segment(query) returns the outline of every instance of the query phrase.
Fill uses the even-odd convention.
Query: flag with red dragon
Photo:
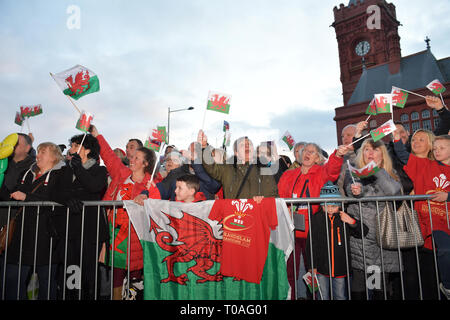
[[[290,287],[287,279],[286,262],[293,248],[293,227],[286,204],[282,199],[275,199],[278,222],[276,229],[270,231],[270,238],[267,257],[260,283],[251,283],[236,277],[221,275],[224,226],[218,221],[208,219],[215,202],[212,200],[194,203],[185,203],[151,199],[144,201],[144,206],[140,206],[132,201],[123,201],[125,206],[142,245],[144,256],[144,299],[195,300],[276,299],[287,299],[290,295]],[[230,212],[231,216],[236,213]]]
[[[91,70],[81,65],[77,65],[69,69],[56,74],[52,75],[58,85],[61,89],[65,95],[67,95],[76,100],[88,94],[96,92],[100,90],[99,80],[96,74]]]

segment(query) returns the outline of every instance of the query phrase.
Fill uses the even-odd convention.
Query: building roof
[[[390,93],[393,86],[412,91],[423,88],[434,79],[437,79],[443,83],[450,81],[450,57],[438,61],[429,49],[412,55],[401,58],[400,65],[400,71],[394,75],[389,72],[389,62],[369,68],[364,69],[352,95],[347,104],[350,105],[371,100],[376,93]]]
[[[348,4],[349,7],[352,3],[353,4],[356,5],[357,3],[357,1],[361,2],[362,4],[363,0],[354,0],[350,0]]]

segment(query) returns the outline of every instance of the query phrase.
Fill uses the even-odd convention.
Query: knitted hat
[[[330,198],[337,198],[342,197],[338,187],[329,181],[321,188],[320,194],[320,198],[327,198],[327,200]],[[338,202],[327,202],[326,204],[329,205],[335,205],[339,206],[342,204]],[[321,205],[326,205],[324,204],[326,203],[321,203]]]

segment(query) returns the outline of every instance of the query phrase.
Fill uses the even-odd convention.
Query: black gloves
[[[66,204],[66,205],[69,209],[71,214],[76,213],[81,213],[83,209],[83,204],[80,200],[76,199],[69,199]]]
[[[75,171],[82,168],[82,164],[81,157],[80,158],[79,154],[76,153],[72,155],[72,159],[70,161],[70,165],[74,171]]]

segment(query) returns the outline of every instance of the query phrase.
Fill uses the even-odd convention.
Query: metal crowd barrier
[[[414,201],[426,200],[428,204],[431,226],[432,227],[430,204],[430,195],[415,195],[413,196],[369,197],[357,199],[344,197],[327,200],[323,198],[305,198],[285,199],[287,205],[292,209],[293,205],[303,204],[307,206],[309,219],[311,221],[311,205],[315,204],[335,202],[341,203],[341,209],[346,212],[347,204],[358,204],[361,213],[361,204],[365,202],[375,202],[377,209],[380,202],[408,201],[411,207],[414,208]],[[97,260],[95,267],[95,280],[93,300],[113,299],[113,268],[104,265]],[[39,213],[42,207],[50,207],[52,210],[62,205],[52,202],[29,202],[9,201],[0,203],[0,209],[7,208],[7,227],[9,231],[9,221],[18,208],[22,208],[26,220],[27,207],[37,207],[36,222],[38,227]],[[123,205],[122,201],[84,201],[81,220],[84,227],[85,207],[97,207],[97,229],[96,240],[97,253],[101,245],[99,241],[99,225],[100,219],[106,219],[106,212],[105,207],[111,209],[116,213]],[[8,245],[0,256],[0,294],[1,300],[14,299],[20,299],[21,268],[24,267],[20,258],[18,263],[17,296],[8,298],[6,282],[7,276],[7,267]],[[70,211],[67,207],[66,214],[64,249],[64,261],[57,266],[64,274],[57,290],[57,299],[66,300],[67,280],[70,276],[67,272],[67,252],[69,244],[68,237],[70,226]],[[294,250],[292,254],[294,273],[294,288],[291,288],[291,294],[295,298],[299,298],[298,286],[303,280],[296,269],[296,253],[294,244]],[[402,250],[397,249],[400,265],[401,299],[405,299],[403,272],[407,266],[402,265]],[[347,271],[346,280],[348,299],[351,300],[351,265],[346,254],[346,261]],[[433,252],[435,276],[437,283],[437,296],[440,300],[439,277],[435,244],[433,239]],[[47,299],[51,299],[50,290],[53,270],[52,253],[49,257],[48,284]],[[423,299],[421,283],[419,256],[419,247],[415,246],[416,265],[418,269],[418,280],[420,292],[420,299]],[[81,242],[79,270],[81,275],[83,268],[83,246],[84,228],[82,227],[80,236]],[[16,226],[15,232],[20,232],[20,252],[22,252],[22,243],[24,231],[24,219],[21,224]],[[304,219],[293,219],[296,230],[304,230]],[[382,274],[384,299],[387,299],[383,259],[381,268]],[[34,263],[31,274],[35,274],[37,268],[36,264],[37,244],[34,244]],[[333,286],[331,277],[329,277],[330,291],[330,299],[333,299]],[[347,235],[344,227],[344,242],[346,253],[351,248],[347,248]],[[327,229],[328,257],[330,257],[330,242],[328,238],[329,227],[327,222]],[[83,299],[82,292],[83,288],[78,288],[78,300]],[[446,202],[446,211],[447,225],[450,231],[449,216]],[[308,295],[310,299],[320,299],[317,293]],[[369,289],[366,282],[365,296],[369,300]],[[54,239],[50,238],[50,251],[52,251]],[[364,251],[364,236],[363,238],[363,256],[365,264],[366,255]],[[114,254],[111,254],[111,263],[114,267]],[[114,249],[114,237],[109,242]],[[311,257],[313,257],[312,243],[310,241]],[[368,274],[366,265],[364,272],[366,279]],[[314,262],[311,258],[311,269],[314,269]],[[39,232],[36,226],[35,235],[36,239]],[[115,225],[115,214],[111,224]],[[127,291],[131,282],[127,281]],[[102,276],[107,280],[99,281]],[[126,278],[130,279],[129,270]],[[130,240],[130,224],[128,237]],[[130,241],[128,241],[128,250],[130,247]],[[312,288],[316,287],[313,281]]]

